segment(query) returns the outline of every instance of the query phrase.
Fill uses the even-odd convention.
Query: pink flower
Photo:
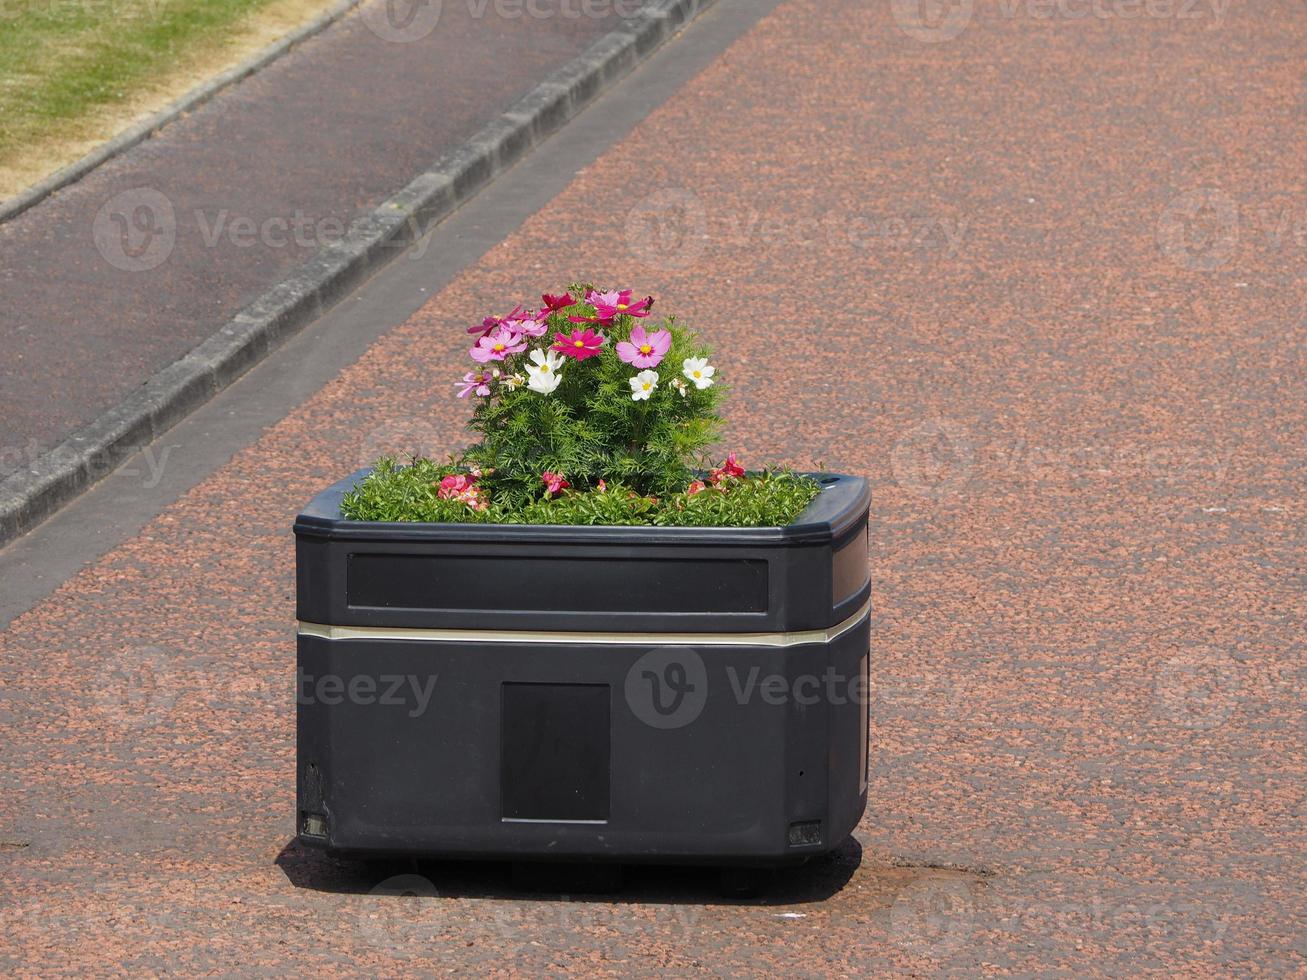
[[[482,511],[488,508],[488,501],[482,489],[476,486],[476,478],[461,474],[445,476],[440,482],[437,496],[442,499],[455,500],[465,503],[474,510]]]
[[[600,354],[601,348],[607,339],[602,335],[587,329],[583,331],[575,329],[570,336],[562,333],[556,333],[556,341],[552,349],[562,354],[581,360]]]
[[[472,358],[482,364],[492,360],[503,361],[511,354],[518,353],[526,349],[526,343],[521,341],[517,333],[507,326],[500,326],[495,333],[482,337],[470,351]]]
[[[520,304],[505,317],[488,316],[484,318],[481,325],[468,328],[466,333],[473,334],[489,335],[497,327],[525,317],[526,313]]]
[[[601,492],[607,492],[607,485],[605,480],[601,478],[598,482],[597,489]]]
[[[632,290],[602,292],[592,291],[587,294],[586,301],[596,308],[595,316],[570,316],[569,321],[579,323],[598,323],[606,326],[611,324],[614,318],[620,314],[641,318],[649,316],[654,300],[651,296],[632,304]]]
[[[643,325],[636,325],[632,331],[630,340],[619,342],[615,347],[620,360],[641,369],[654,368],[661,362],[671,345],[671,334],[666,330],[660,330],[647,337]]]
[[[489,383],[492,379],[491,375],[483,372],[477,373],[470,372],[465,374],[462,382],[455,383],[464,385],[463,389],[458,393],[458,398],[465,398],[474,392],[479,397],[487,397],[490,393]]]
[[[700,492],[704,491],[706,487],[705,483],[701,480],[694,480],[688,487],[686,491],[687,495],[693,496]]]
[[[547,323],[533,316],[519,320],[511,321],[507,325],[516,332],[522,335],[534,338],[544,336],[548,330]]]
[[[624,290],[616,293],[592,294],[589,299],[595,307],[597,315],[601,321],[610,322],[618,315],[626,315],[639,318],[648,317],[654,301],[651,295],[635,303],[631,302],[632,290]]]
[[[542,480],[546,486],[546,495],[551,496],[571,487],[571,485],[564,477],[561,473],[556,473],[549,471],[545,471],[542,475]]]
[[[474,485],[476,479],[465,475],[458,474],[445,476],[440,482],[439,496],[448,499],[466,491]]]
[[[566,292],[560,296],[556,296],[549,294],[543,294],[541,298],[544,303],[547,314],[555,313],[575,304],[576,300],[571,296],[570,292]]]

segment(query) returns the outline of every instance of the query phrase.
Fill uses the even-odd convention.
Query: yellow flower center
[[[696,378],[700,378],[701,376],[701,372],[697,370],[693,372],[693,376]]]
[[[647,382],[643,384],[644,391],[651,391],[652,387],[651,383]]]
[[[628,304],[621,304],[619,303],[616,308],[619,310],[625,310],[629,308]]]
[[[585,346],[584,340],[575,340],[575,347],[580,348]]]
[[[647,344],[640,346],[640,353],[647,355],[652,352],[652,347]]]
[[[540,371],[542,374],[546,374],[550,373],[550,367],[547,363],[540,365]]]
[[[505,345],[501,343],[494,345],[494,352],[501,352],[505,349]]]

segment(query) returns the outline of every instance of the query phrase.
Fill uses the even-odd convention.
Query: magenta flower
[[[551,496],[571,487],[571,484],[564,478],[563,474],[549,471],[542,472],[542,480],[546,486],[546,492],[547,496]]]
[[[617,343],[616,350],[620,360],[642,369],[655,368],[661,361],[671,346],[671,333],[666,330],[659,330],[647,336],[642,325],[636,325],[632,331],[630,340]]]
[[[603,335],[588,330],[574,330],[570,336],[562,333],[556,333],[556,342],[551,349],[567,356],[582,360],[600,354],[602,345],[607,341]]]
[[[611,292],[600,294],[591,294],[589,300],[595,306],[597,315],[601,322],[610,322],[618,315],[627,315],[639,318],[648,317],[654,300],[651,296],[637,302],[632,303],[632,290],[624,290],[617,292]]]
[[[641,318],[649,316],[654,301],[651,296],[637,302],[632,302],[632,290],[628,290],[602,292],[592,291],[587,294],[586,301],[595,307],[596,313],[592,316],[570,316],[569,321],[577,323],[595,323],[607,326],[611,324],[614,318],[620,314]]]
[[[488,336],[495,328],[526,317],[528,315],[520,304],[505,317],[486,316],[480,325],[468,328],[467,333]]]
[[[489,383],[492,379],[491,375],[483,372],[477,373],[470,372],[465,374],[463,381],[456,383],[464,385],[463,389],[458,393],[458,398],[465,398],[474,392],[479,397],[489,396],[490,392]]]
[[[470,351],[472,358],[482,364],[492,360],[503,361],[511,354],[518,353],[526,349],[526,343],[520,339],[517,333],[507,326],[500,326],[495,333],[482,337]]]
[[[541,298],[545,305],[545,309],[546,315],[558,312],[575,304],[575,301],[569,292],[566,292],[560,296],[556,296],[549,294],[543,294]]]

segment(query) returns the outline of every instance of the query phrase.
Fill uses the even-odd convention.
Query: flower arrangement
[[[518,306],[504,317],[489,316],[469,330],[473,367],[457,385],[457,397],[474,401],[469,427],[480,440],[446,465],[415,457],[405,467],[386,457],[343,501],[344,516],[357,520],[578,524],[634,524],[720,526],[772,526],[790,523],[820,490],[814,481],[785,471],[747,474],[732,452],[720,466],[708,467],[702,463],[721,426],[718,408],[724,389],[709,348],[672,315],[654,323],[654,297],[635,299],[633,290],[599,290],[588,284],[573,284],[560,294],[544,293],[538,311]]]

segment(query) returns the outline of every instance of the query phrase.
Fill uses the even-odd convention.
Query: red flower
[[[700,492],[704,491],[706,487],[705,483],[701,480],[694,480],[688,487],[686,493],[691,496],[695,495]]]
[[[721,468],[716,468],[710,471],[709,481],[713,486],[718,487],[728,478],[742,478],[745,474],[745,470],[736,462],[736,453],[730,453]]]
[[[556,296],[549,294],[543,294],[541,298],[545,306],[548,315],[562,310],[575,304],[576,302],[569,292],[565,292],[562,296]]]
[[[561,473],[556,473],[549,471],[545,471],[542,475],[542,480],[546,486],[546,493],[547,497],[551,496],[571,487],[571,485],[564,477]]]
[[[565,355],[581,360],[600,354],[601,348],[605,342],[604,336],[587,329],[583,331],[575,329],[570,336],[562,333],[556,333],[556,342],[551,349]]]

